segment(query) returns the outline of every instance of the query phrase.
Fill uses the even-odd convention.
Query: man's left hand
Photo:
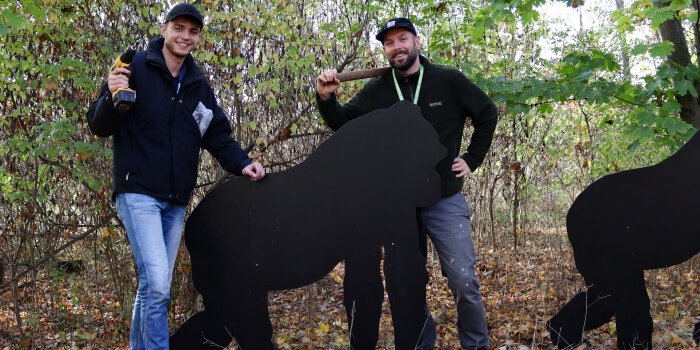
[[[456,176],[457,178],[461,178],[471,173],[471,170],[465,161],[461,157],[457,157],[453,162],[451,170],[454,172],[457,172]]]
[[[242,169],[242,174],[250,177],[251,181],[257,181],[261,179],[265,176],[265,171],[263,167],[260,163],[256,162],[254,162]]]

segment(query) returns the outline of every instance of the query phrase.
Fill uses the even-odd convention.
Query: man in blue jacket
[[[175,6],[170,10],[161,29],[162,36],[151,41],[147,50],[136,54],[129,68],[117,68],[110,73],[98,99],[90,107],[87,117],[91,131],[101,137],[113,136],[113,192],[119,217],[126,229],[138,269],[139,283],[133,310],[130,339],[130,349],[167,349],[169,334],[166,308],[169,301],[172,272],[180,241],[186,208],[196,183],[200,149],[205,148],[215,157],[224,169],[232,173],[248,176],[255,182],[266,176],[262,165],[250,161],[246,153],[230,135],[232,131],[227,117],[218,105],[210,84],[190,54],[196,47],[204,24],[202,14],[191,4],[183,3]],[[113,108],[112,93],[120,88],[130,88],[138,92],[136,102],[128,112],[119,112]]]

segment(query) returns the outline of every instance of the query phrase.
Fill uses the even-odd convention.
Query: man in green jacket
[[[458,329],[461,345],[467,349],[488,349],[489,342],[483,303],[475,267],[476,260],[470,225],[470,210],[461,191],[465,177],[477,168],[483,161],[490,147],[497,120],[497,109],[487,95],[456,69],[432,64],[420,54],[420,39],[411,21],[405,18],[395,18],[386,22],[375,37],[383,44],[384,52],[393,70],[389,73],[371,80],[348,102],[342,106],[336,99],[335,93],[340,83],[334,69],[325,70],[317,79],[317,103],[321,115],[329,127],[337,131],[345,122],[375,110],[389,107],[400,100],[407,99],[420,107],[423,115],[437,131],[442,144],[447,150],[447,156],[435,167],[442,180],[442,199],[432,207],[420,208],[417,215],[420,228],[432,241],[439,255],[442,269],[455,296],[458,315]],[[428,317],[421,344],[421,349],[433,349],[436,337],[435,326],[426,305]],[[460,150],[466,118],[470,118],[474,129],[467,151],[460,155]]]

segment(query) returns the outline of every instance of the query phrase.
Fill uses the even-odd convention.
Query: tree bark
[[[662,40],[672,42],[674,46],[674,51],[668,56],[667,60],[674,68],[679,69],[692,65],[690,54],[686,40],[684,31],[679,19],[675,17],[664,22],[660,26],[660,33]],[[698,99],[688,92],[686,95],[676,95],[676,99],[681,106],[680,116],[682,120],[692,125],[697,128],[700,128],[700,106],[698,103]],[[661,8],[668,6],[669,1],[654,1],[654,7]],[[694,83],[697,92],[700,87],[700,82],[696,81]]]
[[[695,53],[697,56],[700,52],[700,18],[699,16],[695,23],[693,23],[692,27],[695,40]],[[700,7],[700,0],[693,0],[692,3],[691,7],[692,6],[694,10],[698,11]]]
[[[623,64],[623,76],[625,80],[629,80],[631,76],[630,62],[629,51],[625,49],[626,36],[625,33],[621,33],[623,38],[621,44],[620,51],[622,56]],[[618,10],[624,9],[624,0],[616,0],[616,5]]]

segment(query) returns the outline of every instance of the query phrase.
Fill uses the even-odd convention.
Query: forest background
[[[326,66],[348,71],[387,65],[373,34],[386,18],[411,16],[420,31],[424,55],[434,62],[460,69],[493,98],[500,111],[499,123],[487,161],[470,176],[463,190],[472,208],[475,244],[491,339],[496,349],[547,348],[551,346],[543,325],[584,284],[575,269],[565,226],[566,211],[579,192],[602,175],[658,163],[679,148],[700,125],[697,0],[658,1],[432,0],[308,0],[193,0],[205,15],[207,24],[195,56],[208,76],[242,146],[271,171],[279,171],[299,163],[331,133],[319,118],[314,98],[316,76]],[[149,39],[160,34],[159,25],[172,3],[165,1],[0,0],[0,348],[126,348],[136,277],[131,251],[111,201],[111,139],[97,139],[87,128],[85,113],[117,56],[129,45],[144,49]],[[269,293],[276,340],[281,349],[346,348],[348,343],[342,299],[342,264],[320,282],[297,290]],[[691,348],[691,325],[700,314],[700,258],[696,257],[679,266],[646,272],[655,326],[655,348]],[[454,305],[435,256],[430,257],[428,299],[438,324],[440,349],[457,348]],[[202,306],[189,276],[189,261],[184,244],[176,263],[169,314],[174,327]],[[206,152],[202,152],[198,187],[189,207],[190,211],[208,190],[227,177]],[[613,321],[588,335],[594,346],[615,346],[615,325]],[[393,349],[390,313],[385,306],[379,348]],[[364,82],[344,83],[338,93],[340,100],[348,100]]]

